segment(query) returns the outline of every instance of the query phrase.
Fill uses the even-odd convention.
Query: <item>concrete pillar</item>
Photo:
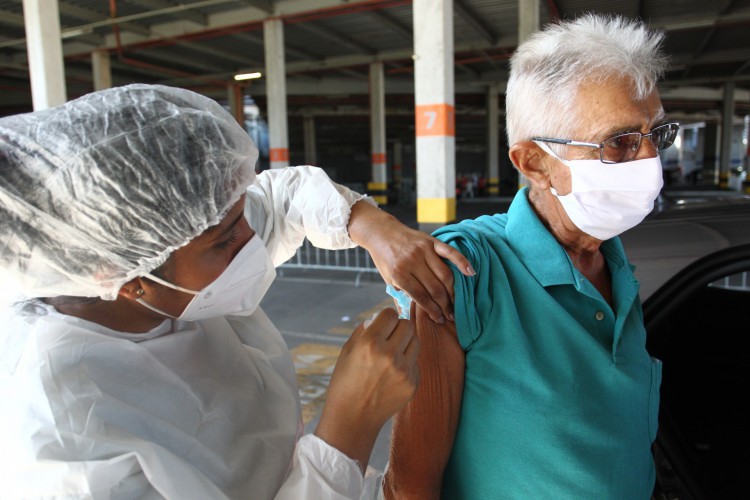
[[[64,104],[67,100],[58,5],[57,0],[23,0],[23,9],[33,106],[35,111]]]
[[[728,188],[729,175],[731,164],[731,150],[732,140],[733,120],[735,107],[734,94],[735,84],[730,82],[724,84],[722,117],[721,136],[721,146],[719,176],[719,187],[723,189]]]
[[[527,0],[518,0],[519,23],[518,28],[518,43],[519,45],[527,39],[530,35],[539,30],[540,17],[539,16],[539,1]]]
[[[283,23],[281,19],[266,19],[263,24],[264,28],[264,38],[268,118],[270,153],[270,168],[282,168],[289,165],[288,133],[287,120],[284,39]]]
[[[401,139],[396,139],[393,143],[393,181],[396,186],[400,185],[401,180],[402,176],[403,160],[403,143]]]
[[[500,138],[499,119],[499,95],[502,90],[499,84],[490,84],[487,90],[487,116],[488,120],[487,127],[488,134],[487,141],[487,149],[488,153],[487,162],[487,194],[490,196],[499,196],[499,142]]]
[[[530,35],[539,30],[539,1],[523,0],[518,0],[519,23],[518,26],[518,44],[523,43]],[[519,189],[526,184],[526,179],[518,172],[518,183]]]
[[[367,191],[380,205],[388,205],[388,199],[386,145],[385,126],[385,99],[383,62],[370,63],[369,74],[370,116],[371,150],[371,177]]]
[[[715,186],[719,184],[719,170],[720,144],[719,128],[717,124],[713,123],[706,123],[703,136],[703,175],[704,183]]]
[[[227,95],[231,114],[242,127],[245,128],[244,103],[243,87],[239,84],[231,83],[227,85]]]
[[[411,192],[404,193],[402,183],[403,153],[403,144],[401,139],[394,139],[392,146],[393,150],[392,173],[393,188],[396,198],[393,203],[403,203],[411,199]]]
[[[112,76],[111,71],[110,56],[108,50],[94,50],[91,55],[92,71],[93,75],[94,89],[96,91],[112,88]]]
[[[413,0],[414,36],[415,112],[416,141],[417,219],[420,229],[429,232],[456,219],[455,180],[455,139],[453,5],[452,0]]]
[[[317,165],[316,150],[315,117],[311,115],[305,115],[303,119],[304,148],[305,156],[305,164],[310,165]]]

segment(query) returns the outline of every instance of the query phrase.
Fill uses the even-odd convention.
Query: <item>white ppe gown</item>
[[[125,498],[210,499],[341,499],[379,496],[380,477],[370,471],[365,479],[354,461],[313,435],[303,436],[298,393],[293,364],[283,338],[260,308],[251,316],[222,317],[196,322],[167,320],[148,334],[121,333],[78,318],[64,315],[38,301],[30,301],[6,310],[1,319],[0,350],[0,498],[76,498],[114,499]],[[291,257],[306,235],[314,245],[334,249],[354,246],[345,230],[352,205],[363,197],[333,183],[316,167],[296,167],[264,172],[248,190],[246,216],[266,244],[275,266]]]

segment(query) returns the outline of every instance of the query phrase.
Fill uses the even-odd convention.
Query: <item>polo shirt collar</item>
[[[555,285],[579,285],[571,260],[562,247],[543,224],[531,206],[528,200],[528,187],[524,187],[515,196],[508,210],[508,217],[506,227],[507,242],[516,255],[526,268],[543,287]]]
[[[506,235],[508,243],[518,258],[541,285],[545,287],[556,285],[574,285],[578,290],[582,285],[581,281],[582,275],[576,271],[569,256],[540,220],[528,200],[528,187],[524,187],[515,196],[508,210],[508,217],[506,227]],[[625,264],[621,258],[622,250],[618,237],[602,242],[601,249],[611,266],[621,267]]]

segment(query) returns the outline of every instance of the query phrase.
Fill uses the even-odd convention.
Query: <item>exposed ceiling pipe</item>
[[[285,24],[290,24],[313,21],[337,16],[383,9],[402,5],[411,4],[414,0],[372,0],[351,5],[337,6],[319,9],[308,12],[286,16],[280,16]]]
[[[193,74],[186,72],[165,68],[161,66],[130,58],[125,56],[121,42],[119,25],[116,22],[112,27],[116,43],[115,51],[119,61],[125,64],[146,69],[168,75],[173,76],[185,77],[200,80],[202,79],[213,85],[223,88],[227,86],[227,82],[223,82],[206,78],[200,75]],[[113,19],[117,19],[117,7],[116,0],[109,0],[110,14]]]
[[[278,17],[286,24],[291,24],[322,19],[360,12],[378,10],[412,3],[412,0],[373,0],[353,5],[344,5],[315,10],[301,14],[294,14]],[[138,50],[176,44],[180,42],[214,38],[250,31],[261,30],[263,26],[263,20],[250,22],[171,37],[156,39],[143,42],[138,42],[122,46],[126,50]]]

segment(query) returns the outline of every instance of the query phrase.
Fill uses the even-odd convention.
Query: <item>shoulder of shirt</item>
[[[478,238],[487,237],[494,239],[499,238],[504,239],[507,216],[506,212],[501,214],[487,215],[483,215],[474,219],[468,219],[455,223],[447,225],[433,232],[433,236],[443,241],[448,241],[458,239],[468,239],[473,240]]]

